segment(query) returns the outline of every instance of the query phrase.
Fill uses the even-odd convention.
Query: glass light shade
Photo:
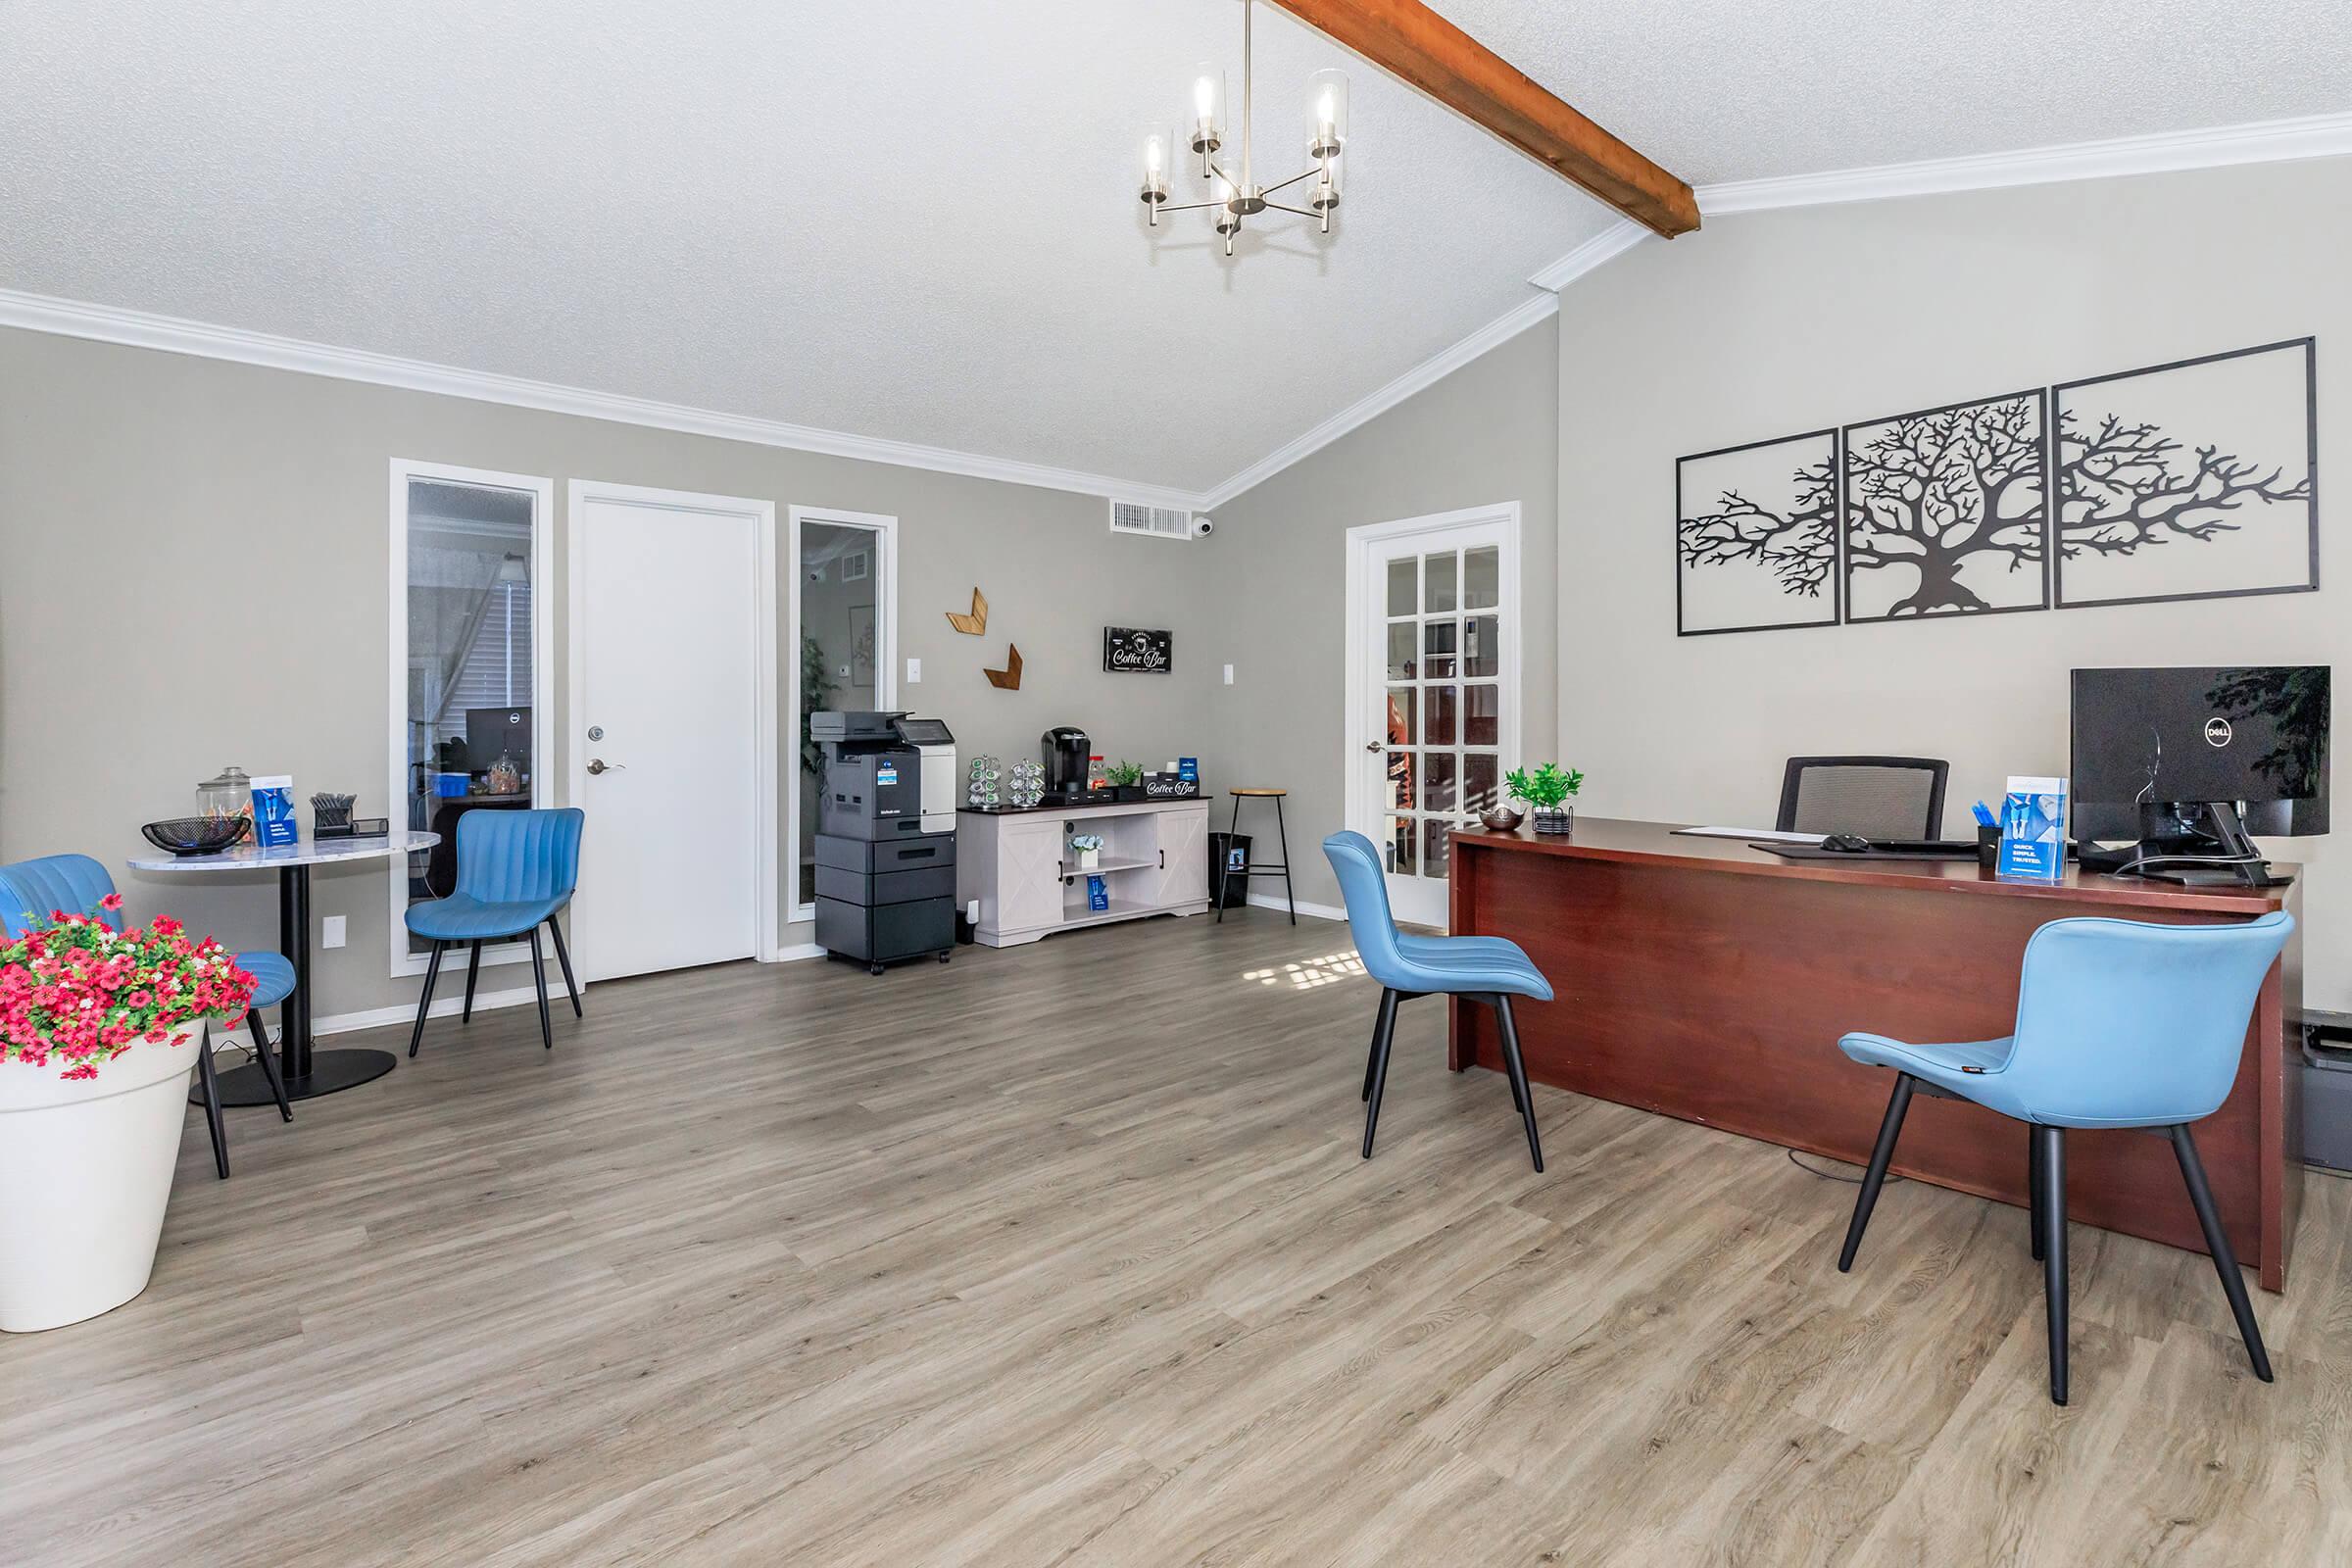
[[[1194,69],[1188,91],[1189,130],[1187,139],[1193,151],[1205,155],[1216,151],[1222,144],[1226,119],[1225,74],[1211,62],[1202,62]]]
[[[1344,150],[1348,133],[1348,83],[1347,74],[1340,69],[1326,69],[1312,74],[1308,80],[1306,112],[1310,158],[1336,157]]]
[[[1310,186],[1308,203],[1311,209],[1319,213],[1327,213],[1340,205],[1343,185],[1343,171],[1346,160],[1334,155],[1321,163],[1316,178]]]
[[[1242,217],[1231,207],[1237,196],[1236,187],[1220,174],[1213,180],[1213,199],[1217,205],[1212,212],[1216,233],[1229,234],[1241,226]]]
[[[1178,157],[1179,144],[1169,126],[1156,124],[1144,128],[1137,138],[1141,163],[1139,189],[1140,199],[1156,207],[1168,199],[1169,179]]]

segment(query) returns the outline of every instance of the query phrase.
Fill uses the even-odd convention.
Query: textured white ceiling
[[[1607,225],[1612,216],[1539,168],[1267,6],[1257,8],[1260,179],[1291,172],[1307,73],[1343,63],[1353,79],[1349,183],[1339,234],[1326,243],[1298,219],[1266,224],[1227,263],[1195,214],[1148,230],[1133,195],[1140,129],[1177,117],[1193,61],[1219,58],[1240,90],[1237,0],[422,0],[179,6],[86,0],[71,5],[0,4],[0,285],[517,376],[1202,490],[1529,298],[1527,275]],[[1441,9],[1693,183],[2342,109],[2352,4],[2300,0],[2270,4],[1785,4],[1441,0]]]
[[[2352,0],[1431,0],[1437,9],[1546,87],[1694,185],[1995,152],[2352,110]]]

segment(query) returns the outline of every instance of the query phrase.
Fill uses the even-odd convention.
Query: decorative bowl
[[[1525,819],[1523,813],[1505,805],[1480,811],[1480,820],[1489,830],[1499,833],[1507,833],[1515,831]]]
[[[141,833],[155,846],[178,857],[193,857],[218,853],[232,846],[244,838],[252,827],[250,819],[240,815],[232,817],[183,817],[142,824]]]

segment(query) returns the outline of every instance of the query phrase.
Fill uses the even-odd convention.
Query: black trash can
[[[1241,907],[1248,900],[1250,856],[1252,836],[1211,832],[1207,837],[1210,908]]]

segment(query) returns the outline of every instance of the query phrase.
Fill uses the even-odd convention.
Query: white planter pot
[[[99,1069],[95,1080],[64,1081],[56,1060],[38,1069],[17,1060],[0,1063],[0,1331],[24,1333],[60,1327],[101,1314],[140,1295],[151,1275],[185,1121],[189,1084],[203,1042],[199,1022],[184,1045],[139,1043]]]
[[[1088,871],[1098,869],[1100,862],[1100,851],[1092,850],[1078,851],[1078,869]]]

